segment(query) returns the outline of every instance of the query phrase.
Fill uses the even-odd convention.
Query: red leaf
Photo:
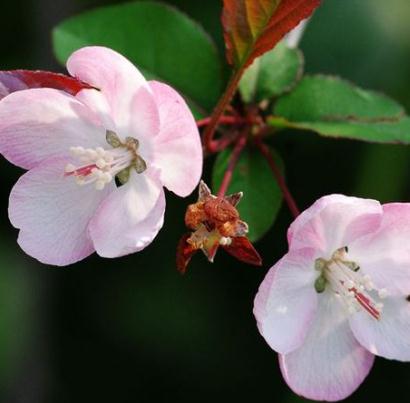
[[[227,51],[227,58],[229,63],[239,68],[249,66],[255,58],[272,49],[283,37],[287,33],[297,26],[300,21],[310,16],[314,9],[319,6],[321,0],[224,0],[224,7],[222,16],[222,20]]]
[[[226,251],[234,257],[243,262],[249,264],[257,266],[262,266],[262,260],[260,256],[249,240],[245,237],[236,237],[232,239],[232,243],[228,246],[222,246]]]
[[[185,274],[188,265],[192,257],[192,256],[198,251],[191,246],[187,241],[191,234],[187,233],[181,238],[178,244],[177,249],[177,254],[176,261],[178,270],[181,274]]]
[[[72,95],[76,95],[81,90],[85,88],[94,88],[89,85],[75,78],[62,74],[37,70],[38,71],[22,70],[13,70],[9,71],[0,71],[0,99],[13,92],[33,88],[50,88],[62,90]]]

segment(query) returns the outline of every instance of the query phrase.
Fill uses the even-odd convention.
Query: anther
[[[325,290],[327,282],[326,278],[322,275],[320,275],[315,281],[314,286],[317,293],[323,293]]]
[[[113,148],[117,148],[121,146],[122,144],[120,139],[116,133],[110,130],[107,130],[106,133],[106,139],[107,143],[113,147]]]

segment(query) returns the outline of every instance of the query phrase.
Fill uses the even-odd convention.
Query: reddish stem
[[[279,168],[276,163],[268,146],[262,142],[260,138],[255,138],[255,143],[261,153],[267,161],[279,186],[290,211],[295,219],[300,213],[295,201],[287,186],[286,182]]]
[[[247,131],[245,131],[238,139],[236,143],[232,153],[226,170],[221,184],[217,196],[220,197],[224,197],[231,182],[234,170],[236,166],[240,156],[247,142]]]
[[[229,125],[239,125],[243,124],[248,123],[248,120],[242,117],[238,116],[221,116],[218,122],[218,124]],[[212,117],[208,117],[197,121],[196,123],[199,129],[200,127],[206,126],[210,124]]]
[[[227,148],[227,147],[233,143],[238,139],[238,134],[236,130],[235,132],[231,133],[229,133],[218,139],[213,141],[213,152],[220,152]]]
[[[236,91],[245,68],[242,67],[235,71],[231,78],[223,95],[220,99],[213,112],[208,125],[204,132],[203,141],[206,150],[211,153],[216,151],[216,145],[213,139],[216,129],[223,114],[229,105]]]

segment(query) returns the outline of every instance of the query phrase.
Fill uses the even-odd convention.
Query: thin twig
[[[256,137],[254,142],[268,163],[271,169],[279,187],[287,204],[290,211],[294,218],[295,218],[301,213],[293,197],[279,168],[276,163],[270,150],[268,146],[262,142],[260,138]]]
[[[248,123],[247,119],[244,118],[239,116],[221,116],[218,122],[218,124],[227,125],[239,125]],[[200,128],[206,126],[210,124],[212,118],[211,117],[207,117],[196,122],[198,128]]]
[[[232,179],[233,173],[242,152],[247,142],[247,137],[248,131],[246,130],[240,136],[237,141],[233,150],[226,170],[221,184],[218,193],[218,197],[224,197],[227,191]]]
[[[246,67],[241,67],[233,73],[232,77],[229,82],[224,94],[220,99],[213,112],[209,123],[205,130],[203,138],[203,142],[205,149],[209,152],[215,152],[215,143],[213,139],[217,127],[219,123],[221,117],[225,111],[228,107],[236,91],[244,71]]]

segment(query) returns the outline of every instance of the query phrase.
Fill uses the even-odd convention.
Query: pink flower
[[[259,330],[271,348],[278,352],[282,374],[293,391],[310,399],[333,401],[340,400],[352,394],[370,372],[375,355],[402,361],[410,361],[410,303],[408,299],[410,292],[410,204],[396,203],[381,205],[376,201],[336,195],[331,195],[320,199],[297,218],[290,227],[288,233],[289,251],[268,273],[261,285],[255,300],[254,312]]]
[[[147,82],[138,70],[120,54],[104,47],[85,47],[73,53],[67,63],[69,73],[97,89],[82,89],[75,97],[55,89],[30,89],[12,93],[0,101],[0,152],[11,162],[29,171],[20,178],[10,194],[9,216],[13,225],[20,230],[18,241],[24,251],[42,262],[55,265],[67,265],[83,259],[95,251],[102,257],[115,257],[135,252],[144,248],[153,240],[163,224],[165,201],[163,186],[183,197],[191,193],[198,184],[202,168],[202,152],[199,135],[194,119],[184,100],[170,87],[155,81]]]

